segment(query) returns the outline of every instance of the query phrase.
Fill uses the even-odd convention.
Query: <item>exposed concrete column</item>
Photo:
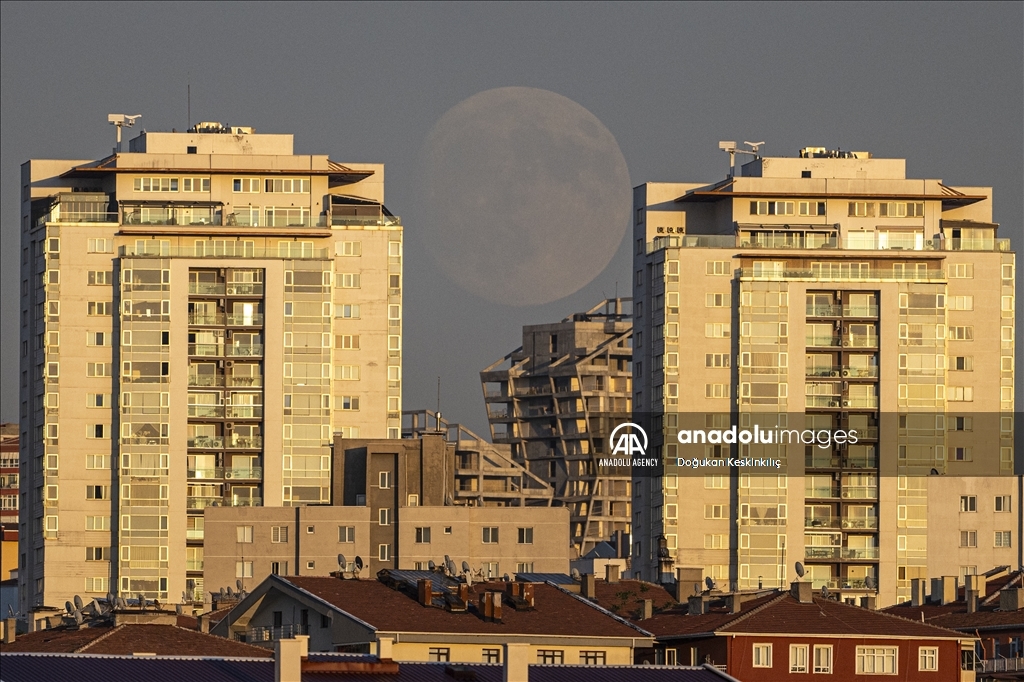
[[[301,671],[303,652],[303,648],[308,647],[308,637],[304,641],[297,638],[279,639],[275,644],[275,682],[301,682],[302,675]]]
[[[510,643],[504,645],[504,650],[503,682],[528,682],[530,645],[523,643]]]

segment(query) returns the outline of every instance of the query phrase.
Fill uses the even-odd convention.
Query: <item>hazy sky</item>
[[[541,87],[569,98],[591,111],[617,139],[632,181],[716,181],[726,173],[727,158],[716,146],[720,139],[765,140],[767,154],[791,155],[807,144],[870,151],[877,156],[908,158],[908,174],[958,184],[995,186],[995,219],[1021,249],[1024,124],[1024,4],[943,3],[787,4],[415,4],[187,3],[75,4],[3,2],[0,16],[2,295],[2,400],[0,419],[18,419],[19,165],[29,158],[99,158],[109,153],[114,140],[107,113],[142,113],[140,126],[153,131],[186,128],[186,82],[192,82],[192,119],[255,126],[258,132],[294,133],[297,153],[328,153],[333,160],[386,163],[386,205],[402,218],[406,228],[405,408],[434,407],[437,375],[442,377],[442,411],[483,434],[487,429],[477,371],[520,345],[521,325],[557,320],[630,286],[630,256],[626,240],[608,267],[579,292],[546,305],[518,307],[491,304],[453,285],[423,251],[416,204],[417,158],[428,132],[447,110],[480,91],[505,86]]]

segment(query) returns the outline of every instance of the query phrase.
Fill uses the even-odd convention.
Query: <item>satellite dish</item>
[[[228,596],[230,597],[234,595],[233,588],[229,585],[226,590]]]
[[[713,590],[715,585],[713,579],[709,576],[705,578],[705,584],[708,590]]]
[[[470,571],[466,571],[464,575],[467,586],[471,586],[472,584],[472,572]]]
[[[181,596],[182,594],[182,601],[183,603],[189,601],[190,601],[187,595],[186,591],[182,591]]]
[[[698,594],[702,591],[700,583],[694,583],[693,588],[693,593]]]
[[[462,564],[462,569],[464,574],[467,574],[471,572],[471,569],[469,564],[468,561],[463,561]]]
[[[575,580],[577,581],[581,579],[580,571],[576,568],[572,568],[571,571],[571,577]]]
[[[242,588],[242,582],[239,578],[237,581],[236,579],[236,588],[237,590],[241,590]]]
[[[806,570],[803,564],[798,561],[795,565],[795,569],[797,576],[801,578],[805,576]]]
[[[873,575],[867,575],[865,579],[865,586],[869,589],[875,589],[876,585],[875,583],[875,579]]]
[[[339,566],[342,571],[345,571],[347,566],[347,562],[346,558],[344,554],[338,554],[338,560]]]
[[[146,605],[146,601],[144,596],[141,592],[137,596],[139,607],[144,610],[144,609]]]
[[[69,615],[73,613],[74,609],[75,610],[71,602],[72,601],[66,601],[65,607],[66,611]]]
[[[223,598],[226,596],[225,588],[223,586],[220,588],[219,595],[222,599]]]
[[[80,610],[76,609],[73,615],[77,625],[81,625],[84,621],[84,617]]]
[[[183,608],[181,604],[177,604],[175,607],[176,614],[179,616],[183,615]]]
[[[935,468],[932,468],[930,472],[930,475],[936,476],[934,475],[939,475],[939,471]]]
[[[428,564],[428,568],[430,571],[434,571],[436,569],[436,565],[434,561],[429,559]]]
[[[502,579],[503,581],[507,583],[511,582],[511,579],[508,573],[504,573]]]
[[[106,600],[109,605],[113,606],[115,603],[115,598],[113,594],[109,592],[106,595]]]
[[[76,608],[80,610],[81,609],[83,608],[83,602],[82,598],[78,595],[75,595],[73,599],[74,604]]]
[[[457,575],[457,567],[454,561],[449,558],[447,565],[448,570],[449,574],[453,576]]]
[[[822,585],[821,590],[821,596],[826,599],[829,598],[829,590],[827,585]]]
[[[363,559],[359,556],[357,556],[355,560],[355,565],[357,572],[361,570],[364,566]]]
[[[452,561],[449,555],[445,554],[444,557],[444,563],[446,567],[450,565]]]

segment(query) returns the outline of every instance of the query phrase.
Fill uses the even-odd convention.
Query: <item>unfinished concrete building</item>
[[[616,424],[630,420],[632,381],[632,299],[607,299],[589,310],[575,314],[556,323],[524,326],[522,346],[483,370],[480,374],[493,442],[511,445],[512,457],[554,488],[556,503],[570,507],[570,538],[582,557],[600,542],[612,538],[617,531],[630,532],[630,473],[626,468],[598,467],[596,458],[608,450],[607,437]]]

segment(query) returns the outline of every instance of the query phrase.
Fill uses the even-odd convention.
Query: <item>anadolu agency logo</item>
[[[640,425],[630,422],[626,422],[615,427],[608,438],[612,447],[611,458],[601,459],[600,466],[656,466],[658,461],[644,457],[649,443],[647,434]]]

